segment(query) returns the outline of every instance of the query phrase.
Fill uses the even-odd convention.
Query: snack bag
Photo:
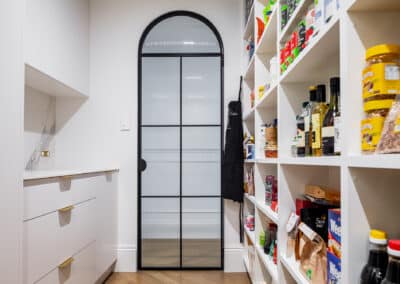
[[[389,113],[385,120],[380,140],[376,150],[377,153],[381,154],[396,153],[400,153],[400,95],[397,95],[396,100],[394,101]]]

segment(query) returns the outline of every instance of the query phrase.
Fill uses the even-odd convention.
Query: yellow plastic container
[[[375,96],[400,94],[400,46],[389,44],[382,44],[369,48],[366,52],[366,58],[367,64],[363,71],[363,97],[365,101]]]
[[[373,153],[378,145],[381,135],[385,119],[392,105],[393,101],[389,99],[387,100],[377,100],[369,101],[364,104],[364,110],[366,113],[366,118],[362,120],[361,125],[361,148],[364,153]]]

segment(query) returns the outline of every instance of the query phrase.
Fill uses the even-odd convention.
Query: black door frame
[[[206,18],[196,13],[188,11],[183,11],[179,10],[166,13],[152,21],[145,29],[140,39],[138,51],[138,139],[137,173],[138,177],[137,182],[138,189],[137,204],[138,208],[137,231],[137,266],[139,270],[224,270],[224,201],[222,197],[222,192],[217,196],[183,196],[189,198],[205,198],[209,197],[220,198],[221,250],[221,262],[219,267],[183,267],[182,264],[182,127],[204,127],[217,126],[221,128],[220,135],[221,150],[220,157],[221,165],[220,169],[221,191],[222,189],[222,164],[224,141],[224,51],[222,39],[216,27]],[[142,248],[141,244],[142,236],[142,208],[141,203],[142,197],[150,197],[141,195],[141,162],[142,153],[141,149],[142,143],[142,133],[141,128],[144,126],[149,127],[158,127],[155,125],[142,125],[142,57],[175,57],[180,59],[180,125],[175,125],[180,128],[180,196],[156,196],[163,198],[180,197],[180,267],[143,267],[142,262]],[[220,90],[220,124],[216,125],[182,125],[182,59],[185,57],[220,57],[220,75],[221,79]],[[200,21],[209,27],[216,37],[218,41],[220,49],[220,53],[142,53],[143,46],[148,33],[158,24],[164,20],[176,16],[186,16],[194,18]],[[167,125],[157,125],[164,127]]]

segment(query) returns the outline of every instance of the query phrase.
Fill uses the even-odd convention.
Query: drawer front
[[[52,270],[65,260],[73,255],[95,239],[95,208],[96,210],[95,198],[91,200],[78,204],[71,210],[64,212],[55,212],[24,222],[24,246],[25,275],[26,283],[32,283],[36,281]]]
[[[63,268],[56,268],[36,283],[38,284],[91,284],[95,282],[95,254],[96,256],[95,247],[95,243],[91,243],[91,244],[73,256],[73,262],[65,267]]]
[[[24,183],[24,220],[28,220],[48,213],[53,212],[60,208],[85,201],[95,197],[96,193],[96,189],[102,186],[106,183],[106,174],[88,174],[78,176],[54,178],[26,181]]]

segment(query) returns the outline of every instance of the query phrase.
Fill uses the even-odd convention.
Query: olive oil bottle
[[[325,85],[317,85],[317,101],[312,110],[311,122],[312,128],[312,156],[322,156],[322,126],[327,109],[326,100],[326,89]]]

